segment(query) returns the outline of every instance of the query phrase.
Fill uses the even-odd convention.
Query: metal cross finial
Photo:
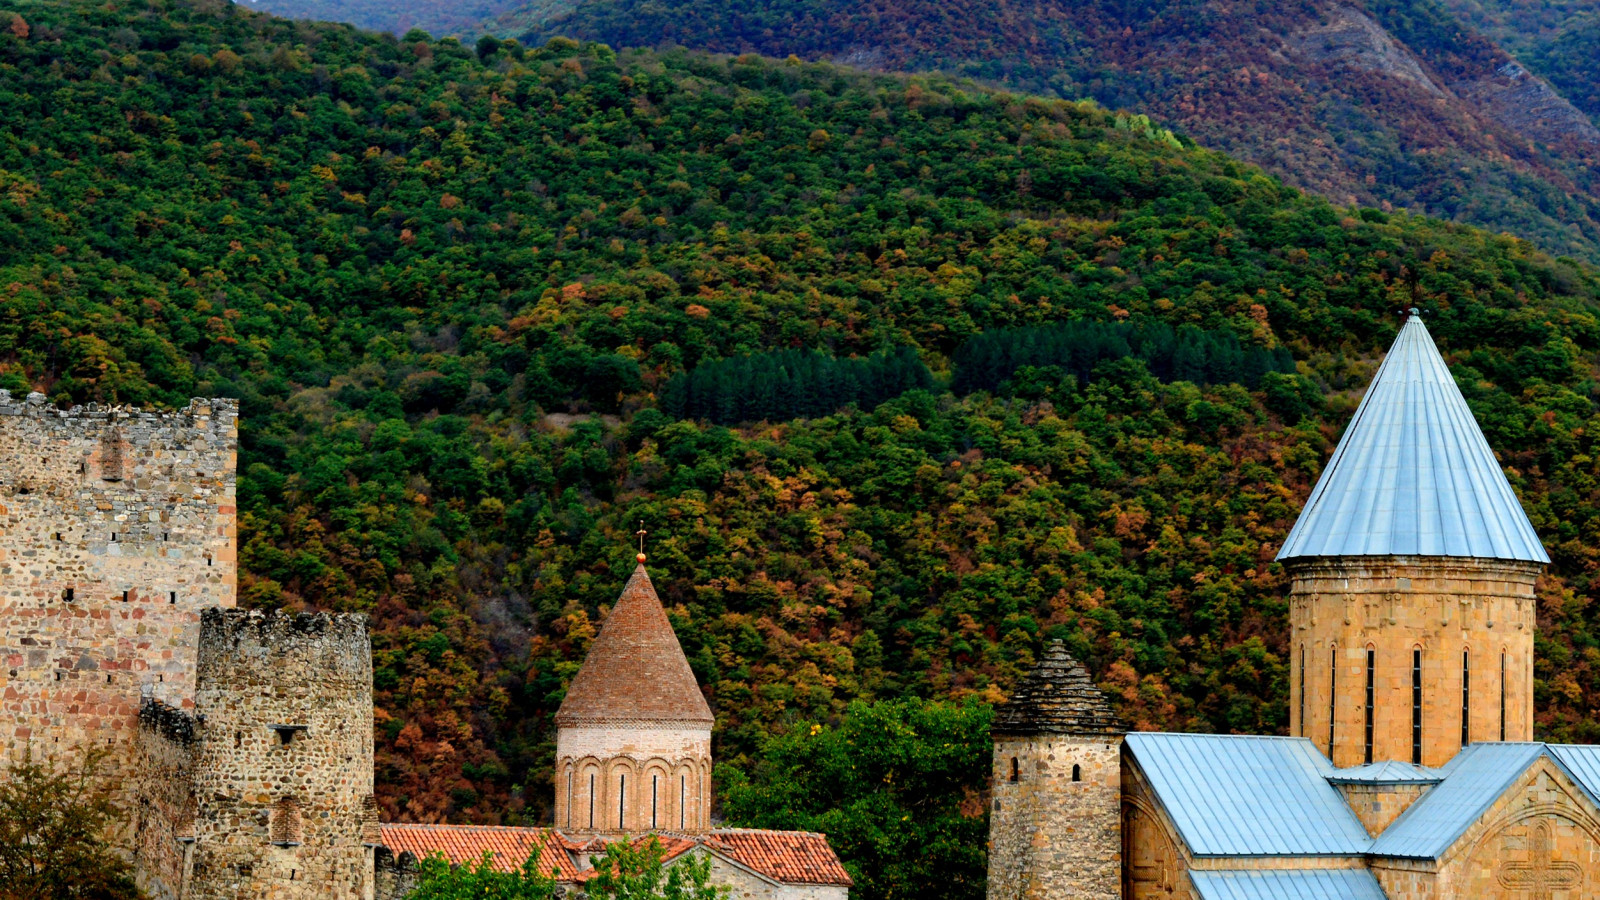
[[[639,524],[640,526],[636,534],[639,540],[639,551],[636,557],[640,563],[644,562],[646,558],[644,550],[645,539],[648,533],[644,526],[644,521],[640,520]]]

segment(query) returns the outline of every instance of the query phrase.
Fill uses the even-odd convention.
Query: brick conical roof
[[[1038,664],[1019,681],[1009,701],[997,707],[992,734],[1022,737],[1051,734],[1078,736],[1100,736],[1119,735],[1127,731],[1111,708],[1103,693],[1091,680],[1086,670],[1066,649],[1061,641],[1053,641],[1046,648]]]
[[[645,721],[711,725],[714,719],[642,562],[631,576],[571,684],[555,719],[557,726]]]

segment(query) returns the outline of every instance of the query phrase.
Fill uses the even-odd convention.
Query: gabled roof
[[[554,720],[558,727],[592,723],[654,721],[711,725],[715,721],[642,562],[630,578],[570,686]]]
[[[1004,736],[1030,736],[1048,734],[1083,736],[1119,736],[1127,730],[1113,712],[1102,691],[1093,683],[1084,667],[1067,651],[1063,643],[1057,639],[1047,646],[1036,666],[1019,680],[1009,700],[997,708],[992,728],[992,734]]]
[[[1341,795],[1327,780],[1336,771],[1308,739],[1258,736],[1133,733],[1124,742],[1191,853],[1196,856],[1358,856],[1366,853],[1372,841]]]
[[[1281,870],[1191,871],[1190,875],[1202,900],[1387,900],[1372,871],[1364,869],[1338,869],[1334,870]]]
[[[583,882],[595,876],[594,868],[579,869],[569,851],[597,854],[604,853],[604,841],[573,842],[552,828],[397,824],[382,825],[382,843],[397,856],[406,851],[421,859],[438,852],[454,864],[474,863],[486,853],[492,854],[492,868],[501,871],[518,870],[531,852],[538,851],[538,868],[564,882]],[[641,848],[654,838],[660,841],[666,862],[701,847],[780,885],[850,885],[854,884],[824,834],[754,829],[718,829],[705,834],[689,835],[675,834],[639,835],[629,842]]]
[[[1548,556],[1420,317],[1413,314],[1401,329],[1277,558],[1394,555],[1469,557],[1549,563]]]
[[[1445,778],[1404,811],[1375,841],[1371,851],[1374,856],[1386,856],[1431,859],[1441,856],[1539,757],[1546,754],[1546,745],[1539,743],[1492,742],[1470,744],[1440,770]]]
[[[1441,781],[1444,777],[1439,771],[1409,763],[1390,760],[1337,770],[1327,780],[1332,784],[1363,784],[1380,785],[1413,784],[1431,785]]]
[[[488,826],[469,826],[389,823],[381,826],[381,842],[397,856],[408,851],[420,860],[438,852],[453,864],[475,863],[487,853],[492,855],[492,867],[499,871],[516,871],[533,851],[538,853],[538,870],[545,874],[555,873],[557,880],[571,880],[579,877],[580,871],[567,853],[567,842],[553,829]]]

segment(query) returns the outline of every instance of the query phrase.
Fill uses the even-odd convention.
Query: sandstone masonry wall
[[[133,860],[139,887],[156,900],[180,900],[188,879],[190,852],[193,845],[195,805],[193,791],[194,762],[199,725],[194,716],[151,699],[140,710],[136,760],[131,779],[133,797],[132,814]]]
[[[204,613],[199,643],[196,710],[202,722],[194,771],[196,810],[192,874],[187,899],[207,900],[365,900],[373,888],[369,820],[372,815],[373,768],[372,667],[365,616],[291,615],[212,609]]]
[[[0,390],[0,767],[30,746],[45,753],[88,745],[112,749],[113,774],[122,779],[136,754],[140,700],[145,693],[180,708],[192,706],[199,610],[235,604],[237,406],[230,400],[196,400],[178,413],[156,413],[91,405],[61,412],[35,394],[21,401]]]
[[[1413,651],[1422,651],[1422,765],[1437,767],[1454,757],[1462,747],[1463,653],[1467,655],[1467,742],[1532,740],[1532,675],[1536,604],[1533,587],[1543,566],[1529,563],[1459,558],[1375,557],[1291,561],[1291,735],[1308,737],[1341,768],[1365,763],[1367,650],[1374,653],[1373,761],[1413,759]],[[1334,735],[1330,746],[1330,712]]]
[[[1122,898],[1122,806],[1121,737],[1080,738],[1060,735],[1028,737],[995,736],[987,900],[1055,900],[1059,898]]]

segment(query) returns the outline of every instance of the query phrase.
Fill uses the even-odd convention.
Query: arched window
[[[572,828],[572,817],[573,813],[572,808],[574,797],[574,783],[575,775],[570,767],[567,772],[566,820],[566,827]]]
[[[619,780],[618,803],[618,826],[619,830],[625,830],[626,774],[619,774]]]
[[[651,829],[654,830],[658,827],[657,823],[658,815],[658,788],[659,776],[652,773],[651,780]]]
[[[1467,648],[1462,650],[1461,679],[1461,744],[1464,748],[1470,741],[1470,652]]]
[[[302,843],[303,833],[300,804],[294,797],[282,797],[274,806],[269,816],[269,830],[271,842],[280,846],[293,846]]]
[[[1010,781],[1015,783],[1020,781],[1020,772],[1018,758],[1013,756],[1010,760]]]
[[[592,771],[589,776],[588,801],[588,826],[590,829],[594,828],[595,818],[595,801],[596,775]]]
[[[1375,648],[1368,646],[1366,653],[1365,718],[1365,749],[1364,754],[1365,762],[1369,764],[1374,761],[1374,725],[1375,703]]]
[[[680,797],[679,801],[680,823],[680,830],[686,830],[687,794],[686,790],[687,778],[686,774],[680,774]]]
[[[1081,770],[1080,765],[1074,764],[1072,768],[1072,781],[1076,783],[1081,781]]]
[[[1412,693],[1413,706],[1412,715],[1412,763],[1420,766],[1422,762],[1422,718],[1423,714],[1422,695],[1422,649],[1413,648]]]

